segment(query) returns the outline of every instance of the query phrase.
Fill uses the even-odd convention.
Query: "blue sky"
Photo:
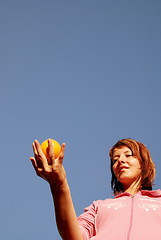
[[[55,224],[51,195],[47,183],[36,176],[29,160],[32,155],[31,144],[35,138],[41,142],[50,137],[67,144],[64,163],[76,210],[78,215],[94,200],[112,197],[110,186],[110,176],[108,150],[116,141],[122,138],[130,137],[142,142],[149,148],[157,168],[157,175],[154,188],[160,188],[161,154],[160,142],[161,130],[161,40],[161,4],[160,0],[112,1],[83,0],[79,1],[47,1],[20,1],[0,0],[0,7],[0,87],[1,121],[1,175],[0,187],[1,191],[0,218],[0,239],[7,240],[13,239],[20,240],[38,240],[60,239]]]

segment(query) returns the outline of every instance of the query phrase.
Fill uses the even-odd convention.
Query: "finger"
[[[35,142],[33,142],[32,145],[33,151],[36,156],[37,154],[37,150],[35,144]]]
[[[42,161],[47,162],[46,160],[46,156],[44,154],[42,150],[39,142],[37,141],[39,140],[35,140],[34,142],[35,152],[36,152],[38,157],[42,159]]]
[[[33,166],[36,166],[39,167],[37,166],[42,167],[43,166],[40,160],[39,159],[37,149],[35,144],[35,140],[32,144],[32,146],[35,158],[30,159],[32,158],[29,159],[32,161]]]
[[[43,169],[38,167],[37,163],[35,159],[36,158],[30,157],[31,162],[35,170],[36,174],[40,177],[44,178],[45,179],[43,176],[43,175],[40,174],[43,172]]]
[[[31,157],[30,158],[30,159],[35,170],[38,175],[38,172],[43,172],[44,170],[38,166],[38,165],[35,158]]]
[[[31,162],[36,172],[37,168],[37,164],[35,159],[36,158],[30,157]]]
[[[52,143],[51,139],[48,139],[48,146],[47,150],[48,158],[48,164],[54,164],[55,157],[53,144]]]
[[[59,162],[62,163],[64,158],[65,151],[66,145],[64,142],[61,146],[61,151],[59,155]]]
[[[35,159],[37,163],[38,167],[41,167],[39,168],[43,167],[45,170],[46,165],[48,165],[46,157],[43,152],[41,148],[40,144],[37,139],[36,141],[35,139],[33,146],[33,147],[35,154]]]

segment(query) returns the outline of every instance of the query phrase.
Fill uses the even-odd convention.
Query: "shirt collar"
[[[157,190],[150,190],[152,191],[148,190],[142,190],[135,194],[135,195],[139,194],[143,196],[156,197],[161,197],[161,190],[159,189]],[[122,192],[124,193],[121,193],[114,197],[117,198],[124,196],[133,196],[131,194],[127,192]]]

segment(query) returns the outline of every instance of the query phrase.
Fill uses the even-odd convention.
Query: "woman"
[[[33,144],[33,149],[35,157],[30,158],[37,174],[39,176],[49,182],[54,202],[57,224],[59,232],[63,240],[85,240],[89,239],[102,240],[119,240],[144,240],[150,239],[161,240],[161,190],[151,191],[155,174],[155,166],[152,160],[148,149],[141,143],[132,139],[123,139],[119,141],[111,148],[110,153],[112,178],[111,182],[115,197],[112,199],[99,200],[94,202],[89,207],[85,209],[84,213],[77,218],[72,201],[70,190],[63,165],[62,165],[64,156],[65,144],[62,144],[60,156],[55,160],[51,139],[48,140],[49,150],[49,157],[48,161],[42,152],[39,142],[36,139]]]

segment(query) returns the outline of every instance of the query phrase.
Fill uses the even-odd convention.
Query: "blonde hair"
[[[137,141],[130,138],[125,138],[127,139],[122,139],[120,140],[110,149],[109,154],[111,161],[111,171],[112,175],[111,182],[111,186],[115,195],[119,193],[123,192],[123,188],[122,184],[118,181],[113,171],[113,153],[115,148],[120,148],[124,146],[128,147],[132,152],[132,155],[138,159],[140,163],[141,167],[141,180],[139,185],[138,190],[152,190],[153,180],[154,182],[155,174],[156,170],[155,165],[152,159],[149,151],[146,146],[142,143]]]

